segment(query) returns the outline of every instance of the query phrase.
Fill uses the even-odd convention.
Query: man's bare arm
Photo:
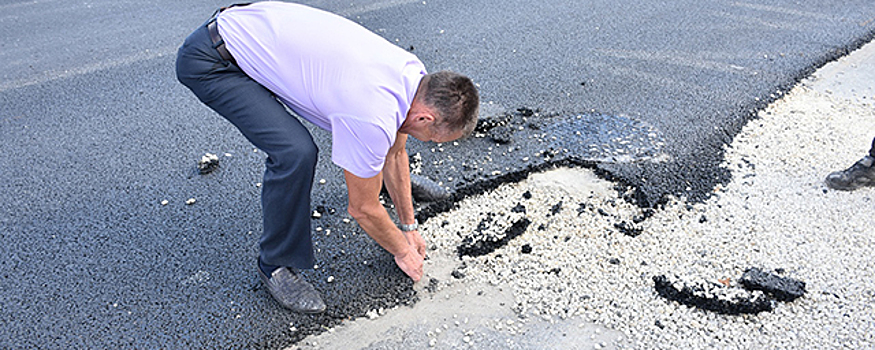
[[[420,280],[422,273],[423,258],[408,241],[404,234],[397,228],[379,201],[379,193],[382,186],[382,172],[373,178],[361,178],[345,170],[344,174],[348,188],[349,202],[348,211],[369,236],[373,239],[382,247],[394,255],[396,263],[401,269],[415,281]]]
[[[398,217],[401,224],[412,224],[416,223],[411,190],[409,160],[406,150],[406,142],[408,135],[399,133],[396,138],[396,142],[389,151],[386,160],[383,172],[385,185],[395,206]],[[415,248],[419,254],[425,257],[426,246],[424,241],[418,231],[412,231],[407,233],[408,239]]]

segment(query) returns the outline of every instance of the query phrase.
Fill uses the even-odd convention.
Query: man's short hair
[[[463,136],[470,135],[476,126],[477,122],[479,106],[479,95],[471,79],[463,75],[447,71],[442,71],[429,74],[424,99],[425,104],[434,108],[441,118],[436,124],[436,128],[445,132],[463,131]]]

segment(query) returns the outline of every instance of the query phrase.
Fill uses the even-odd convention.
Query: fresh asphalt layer
[[[261,224],[258,186],[265,156],[221,118],[202,105],[174,79],[175,47],[223,1],[154,2],[33,0],[0,4],[0,66],[0,231],[0,308],[0,348],[278,348],[371,310],[416,302],[417,294],[389,256],[348,219],[341,171],[330,162],[328,133],[313,130],[321,152],[312,204],[323,216],[313,221],[318,267],[308,275],[330,305],[325,315],[305,316],[284,311],[266,294],[254,271]],[[633,188],[639,205],[655,205],[666,193],[698,201],[729,176],[720,166],[722,148],[757,111],[820,66],[869,41],[875,32],[875,9],[869,1],[749,2],[687,1],[660,3],[630,1],[558,2],[411,1],[392,0],[363,2],[315,1],[304,2],[345,15],[419,56],[430,70],[452,69],[470,75],[481,90],[485,123],[480,136],[444,145],[412,143],[410,153],[419,155],[421,172],[458,192],[458,198],[561,162],[592,166]],[[195,163],[205,152],[218,153],[221,164],[216,172],[203,176],[195,174]],[[423,207],[424,216],[447,206]]]

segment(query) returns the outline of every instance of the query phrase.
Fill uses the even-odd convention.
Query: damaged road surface
[[[346,213],[347,198],[342,172],[330,162],[330,134],[313,129],[314,140],[321,149],[312,196],[312,229],[318,266],[306,276],[323,295],[329,310],[318,316],[293,314],[273,302],[254,270],[262,224],[259,196],[265,157],[231,125],[202,104],[174,78],[175,54],[184,37],[216,11],[215,0],[140,2],[123,0],[87,2],[18,1],[2,4],[4,41],[0,56],[0,240],[0,291],[0,309],[0,348],[45,348],[61,344],[76,348],[284,348],[344,323],[412,306],[466,283],[480,283],[512,293],[498,317],[483,326],[505,335],[510,317],[537,314],[524,324],[611,344],[610,330],[590,331],[589,321],[622,330],[632,340],[671,344],[668,330],[682,334],[698,320],[655,293],[651,277],[675,271],[718,278],[741,275],[749,267],[786,268],[787,275],[805,282],[807,293],[792,302],[779,302],[776,310],[841,305],[852,327],[865,304],[853,304],[870,289],[841,289],[811,277],[811,266],[781,261],[758,264],[737,262],[695,238],[711,234],[730,218],[717,207],[700,207],[739,170],[750,188],[761,185],[762,172],[787,160],[751,167],[742,162],[722,167],[728,146],[752,117],[821,65],[850,52],[873,37],[875,12],[869,0],[830,2],[773,1],[768,3],[679,1],[658,4],[638,1],[540,2],[509,0],[500,6],[484,1],[302,1],[350,18],[420,57],[430,71],[453,70],[472,76],[481,93],[483,122],[475,138],[440,145],[409,142],[409,151],[421,176],[434,180],[449,193],[449,199],[419,203],[419,218],[435,254],[426,269],[438,274],[438,262],[446,262],[446,275],[431,275],[437,284],[414,285]],[[475,234],[488,212],[495,216],[480,232],[498,237],[517,222],[531,221],[522,233],[481,256],[457,255],[463,240]],[[732,245],[764,230],[750,227],[725,242],[737,257],[764,259],[761,252],[813,248],[818,239],[790,240],[779,246]],[[490,344],[487,330],[464,329],[455,334],[416,345]],[[674,312],[664,315],[624,310],[616,299],[640,297]],[[194,164],[207,152],[218,155],[221,165],[199,176]],[[653,257],[668,251],[679,254],[677,265],[635,255],[639,251]],[[867,244],[852,228],[832,233],[860,246]],[[847,339],[851,348],[867,347],[852,336],[816,333],[822,339]],[[560,335],[529,333],[512,318],[514,331],[539,341]],[[762,149],[804,152],[815,147],[786,147],[792,139]],[[848,145],[829,144],[818,149],[849,150]],[[850,199],[830,198],[823,203],[852,203]],[[596,184],[598,194],[575,186]],[[465,207],[489,197],[487,206]],[[811,313],[833,317],[832,308]],[[794,168],[807,169],[828,163],[823,161]],[[779,324],[761,328],[779,334]],[[803,198],[832,195],[814,191]],[[753,340],[740,346],[765,347]],[[622,328],[633,323],[642,333]],[[699,324],[707,333],[711,320]],[[806,120],[801,112],[789,120]]]

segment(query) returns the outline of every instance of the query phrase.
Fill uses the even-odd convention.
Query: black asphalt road
[[[226,122],[198,102],[174,77],[175,49],[223,1],[7,0],[0,4],[0,238],[0,348],[278,348],[373,309],[415,302],[417,295],[392,260],[353,223],[344,223],[346,196],[340,170],[329,162],[330,146],[325,131],[314,131],[322,150],[318,171],[312,206],[325,214],[313,222],[319,268],[308,275],[330,304],[324,316],[303,316],[284,311],[268,296],[255,275],[256,244],[261,228],[258,186],[265,158]],[[470,75],[480,87],[485,113],[497,128],[480,130],[484,136],[444,145],[414,143],[409,150],[422,158],[423,173],[462,193],[563,161],[597,167],[634,188],[640,205],[654,205],[668,193],[699,200],[728,176],[719,166],[723,147],[755,113],[817,67],[869,41],[875,32],[875,4],[870,0],[754,1],[546,1],[374,0],[354,2],[313,0],[306,3],[345,15],[419,55],[431,70],[452,69]],[[220,169],[206,176],[195,175],[195,163],[206,151],[220,155]]]

